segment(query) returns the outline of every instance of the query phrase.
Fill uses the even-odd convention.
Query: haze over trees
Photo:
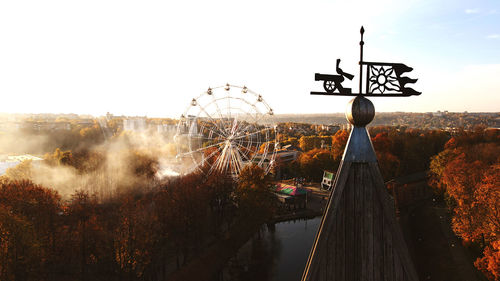
[[[172,269],[179,268],[196,256],[214,239],[219,237],[238,222],[261,224],[273,215],[275,204],[273,195],[267,189],[268,179],[263,170],[255,166],[248,166],[242,172],[237,188],[222,175],[213,174],[207,179],[203,174],[191,174],[160,185],[153,191],[124,193],[105,201],[98,200],[96,196],[84,191],[76,191],[69,200],[62,200],[56,191],[34,184],[29,181],[6,181],[0,184],[0,280],[150,280],[165,279]]]
[[[43,136],[43,145],[31,147],[44,159],[40,161],[26,161],[8,170],[0,179],[0,280],[154,280],[165,279],[174,271],[186,265],[216,241],[220,241],[233,230],[249,224],[261,225],[276,214],[276,203],[268,188],[271,178],[256,166],[248,166],[243,170],[237,183],[230,181],[225,175],[213,174],[208,177],[197,173],[171,178],[160,176],[159,170],[166,169],[165,160],[175,157],[175,146],[154,132],[142,133],[122,131],[119,117],[106,121],[112,137],[106,138],[98,121],[82,123],[62,119],[58,122],[69,122],[70,130],[33,130],[28,133],[35,138]],[[434,129],[417,129],[404,126],[376,126],[369,129],[385,182],[401,176],[430,170],[429,184],[440,198],[446,201],[453,216],[452,229],[478,255],[475,264],[490,280],[499,280],[500,276],[500,202],[500,135],[498,131],[481,127],[470,130],[449,131]],[[324,170],[335,171],[340,163],[349,134],[347,129],[324,130],[315,125],[289,122],[279,125],[279,141],[282,146],[289,145],[303,151],[296,160],[280,164],[279,169],[290,177],[303,177],[310,181],[320,182]],[[171,120],[151,119],[151,123],[160,124]]]

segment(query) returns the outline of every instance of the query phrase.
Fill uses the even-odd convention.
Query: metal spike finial
[[[360,59],[359,64],[360,68],[359,83],[359,95],[363,94],[362,93],[362,82],[363,74],[362,76],[363,64],[362,66],[363,60],[363,45],[364,47],[363,35],[365,31],[363,25],[360,30],[361,38],[359,45],[360,43]]]

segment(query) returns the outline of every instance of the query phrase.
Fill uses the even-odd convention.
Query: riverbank
[[[232,227],[230,232],[221,240],[210,247],[202,254],[169,276],[166,280],[173,281],[190,281],[213,280],[221,270],[230,258],[234,256],[237,252],[259,229],[266,222],[244,221]],[[313,218],[322,215],[325,206],[330,192],[324,191],[314,186],[306,186],[308,193],[308,200],[306,209],[289,210],[288,212],[279,214],[269,221],[268,224],[273,224],[286,221]]]

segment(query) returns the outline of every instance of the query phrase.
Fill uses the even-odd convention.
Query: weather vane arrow
[[[359,78],[359,93],[352,93],[352,88],[345,88],[342,84],[346,78],[352,80],[354,75],[344,72],[340,67],[340,59],[337,59],[337,63],[336,67],[337,75],[315,73],[315,81],[323,81],[323,87],[326,92],[311,92],[311,95],[328,95],[351,96],[359,95],[368,96],[388,97],[420,95],[421,93],[405,85],[416,83],[418,79],[413,79],[406,76],[401,76],[405,73],[410,72],[414,69],[402,63],[372,62],[363,61],[363,49],[364,45],[363,36],[365,31],[363,25],[360,30],[361,37],[360,44],[360,59],[359,63],[360,69]],[[367,74],[365,80],[363,81],[363,71]],[[365,83],[365,90],[363,94],[363,82]]]

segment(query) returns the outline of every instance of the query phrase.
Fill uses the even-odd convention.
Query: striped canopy
[[[283,194],[294,196],[299,195],[303,195],[307,193],[307,190],[302,188],[298,188],[298,187],[286,184],[280,183],[279,183],[275,185],[274,190],[276,192]]]

